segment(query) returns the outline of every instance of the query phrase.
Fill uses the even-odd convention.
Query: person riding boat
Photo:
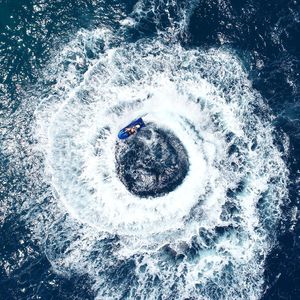
[[[138,124],[132,127],[126,128],[125,131],[130,135],[132,135],[136,133],[137,131],[141,126]]]
[[[146,126],[142,118],[139,118],[133,121],[125,127],[120,130],[118,134],[118,138],[122,140],[126,139],[131,136],[134,135],[139,132],[142,128]]]

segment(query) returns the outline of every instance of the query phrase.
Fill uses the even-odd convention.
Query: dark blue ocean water
[[[188,50],[217,48],[228,49],[241,60],[254,89],[260,93],[274,116],[271,122],[275,129],[274,144],[279,149],[284,148],[279,137],[286,134],[289,140],[288,151],[284,154],[283,159],[289,171],[288,196],[281,205],[282,214],[276,226],[276,237],[263,266],[263,291],[260,295],[261,299],[300,299],[300,234],[299,211],[300,133],[300,1],[242,1],[216,0],[190,2],[186,1],[175,1],[177,6],[158,1],[144,1],[144,12],[139,14],[134,10],[136,1],[101,1],[95,0],[75,1],[58,1],[0,0],[0,201],[0,299],[95,299],[101,286],[95,287],[95,276],[104,277],[114,287],[123,291],[120,299],[134,299],[131,286],[138,290],[134,269],[136,261],[128,259],[100,270],[91,278],[90,273],[70,271],[76,268],[76,260],[72,262],[75,268],[67,267],[65,271],[55,268],[45,245],[32,232],[32,227],[46,224],[36,211],[47,208],[48,198],[38,191],[50,189],[47,181],[35,184],[34,177],[40,177],[38,168],[43,158],[34,154],[22,144],[24,140],[34,144],[36,140],[32,136],[33,112],[24,111],[23,105],[30,105],[29,91],[44,89],[43,96],[52,85],[40,74],[49,67],[49,63],[64,46],[71,41],[79,30],[91,31],[101,27],[110,28],[116,35],[122,36],[122,43],[129,44],[146,39],[151,40],[164,33],[180,27],[183,16],[182,11],[188,12],[188,25],[170,38],[170,43],[177,43]],[[95,257],[109,257],[114,252],[119,236],[107,237],[105,246],[99,245],[98,252],[94,252]],[[159,299],[196,299],[187,293],[181,295],[174,285],[174,294],[161,295]],[[223,299],[217,285],[211,282],[209,299]],[[135,25],[124,29],[120,21],[129,16],[136,20]],[[152,289],[158,289],[160,278],[149,283],[149,299],[153,299]],[[45,240],[52,234],[50,228],[44,228]],[[165,257],[172,257],[172,250],[165,246]],[[62,235],[53,239],[52,243],[64,238],[64,231],[57,229]],[[27,204],[28,198],[33,202],[39,198],[36,206]],[[112,299],[118,294],[112,293],[103,298]],[[196,248],[191,247],[188,252],[192,256]],[[58,253],[66,251],[57,246]],[[177,255],[175,260],[185,259]],[[148,297],[141,294],[141,300]],[[26,220],[31,217],[30,225]]]

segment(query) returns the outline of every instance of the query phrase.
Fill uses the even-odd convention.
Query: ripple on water
[[[81,31],[55,58],[52,65],[44,72],[52,87],[36,101],[42,99],[36,112],[35,135],[38,150],[44,157],[44,179],[49,185],[48,193],[52,195],[56,208],[46,210],[52,216],[44,219],[43,228],[49,228],[46,249],[53,267],[61,272],[87,272],[96,281],[94,286],[100,300],[110,295],[115,299],[127,296],[134,299],[138,296],[151,299],[168,298],[232,299],[259,298],[262,291],[264,257],[269,250],[280,213],[280,204],[287,192],[287,170],[280,151],[274,145],[274,130],[271,124],[271,117],[259,94],[253,89],[241,62],[231,52],[219,50],[187,50],[176,44],[168,45],[158,39],[140,41],[136,43],[114,46],[110,43],[115,38],[109,30]],[[149,126],[123,143],[116,142],[117,132],[137,116],[141,116]],[[86,42],[96,55],[89,59],[85,53]],[[120,274],[118,291],[110,274]],[[69,213],[67,218],[58,218],[57,211]],[[56,226],[48,224],[51,218],[57,218]],[[125,273],[130,275],[130,285],[126,284]],[[36,227],[36,235],[44,231]],[[101,51],[97,51],[97,45],[101,45]],[[258,205],[263,198],[264,205]],[[268,215],[268,222],[262,222]]]
[[[177,186],[181,184],[187,174],[189,167],[188,155],[180,140],[172,132],[158,128],[153,124],[149,123],[146,128],[144,128],[137,134],[124,141],[118,142],[116,146],[116,169],[120,179],[130,192],[141,197],[156,197],[161,196],[174,190]]]

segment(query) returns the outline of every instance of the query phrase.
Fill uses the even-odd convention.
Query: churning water
[[[283,207],[289,196],[290,172],[286,158],[290,149],[289,135],[276,127],[276,116],[259,90],[253,87],[245,61],[230,47],[190,45],[190,18],[201,3],[138,1],[129,13],[121,8],[113,13],[117,20],[78,30],[55,50],[51,48],[51,56],[38,73],[39,79],[21,92],[22,99],[13,114],[4,114],[2,147],[4,155],[12,162],[5,179],[10,185],[11,192],[4,199],[2,223],[11,215],[18,215],[28,232],[12,260],[7,259],[2,265],[7,278],[13,277],[14,270],[35,251],[42,254],[50,264],[53,274],[63,277],[86,276],[87,280],[75,284],[87,287],[91,291],[81,294],[77,291],[70,297],[104,299],[260,299],[266,290],[265,273],[266,260],[276,242],[279,224],[284,217]],[[148,126],[124,142],[117,140],[118,131],[140,115]],[[45,293],[35,298],[30,293],[30,281],[16,294],[29,299],[50,299]],[[50,273],[42,276],[48,285],[59,286]],[[23,170],[22,175],[9,179],[14,168]],[[30,250],[25,239],[33,240],[39,248]],[[96,14],[107,16],[103,2]],[[146,27],[148,34],[141,33]]]

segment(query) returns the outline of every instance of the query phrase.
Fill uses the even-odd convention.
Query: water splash
[[[45,73],[49,87],[44,93],[36,111],[35,136],[37,140],[37,150],[43,154],[45,179],[50,185],[48,191],[53,197],[46,212],[52,217],[43,218],[42,228],[36,227],[37,236],[47,229],[45,244],[47,255],[54,268],[60,272],[86,272],[93,278],[99,299],[120,299],[126,297],[134,299],[186,298],[207,299],[258,299],[262,293],[264,259],[271,246],[280,212],[280,204],[286,195],[288,175],[281,153],[275,146],[274,139],[276,135],[271,124],[272,116],[257,92],[252,88],[242,64],[236,56],[228,51],[213,49],[205,51],[199,49],[187,50],[177,44],[167,45],[160,39],[144,40],[131,44],[115,43],[116,37],[108,30],[83,31],[58,55]],[[114,152],[118,130],[137,116],[146,114],[145,121],[175,133],[186,149],[190,165],[189,172],[180,186],[166,195],[142,200],[128,191],[117,176]]]

